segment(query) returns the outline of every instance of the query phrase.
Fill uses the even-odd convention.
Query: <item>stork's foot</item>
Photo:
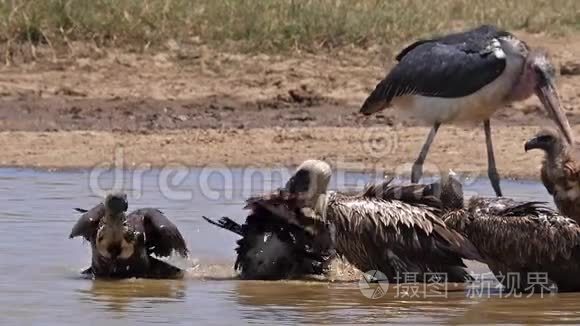
[[[412,167],[411,178],[411,182],[414,183],[418,183],[422,176],[423,172],[423,164],[422,164],[415,162]]]
[[[489,169],[488,172],[488,176],[490,180],[493,189],[497,197],[503,197],[502,192],[500,186],[500,178],[499,174],[496,169]]]

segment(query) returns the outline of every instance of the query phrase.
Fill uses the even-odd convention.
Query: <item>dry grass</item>
[[[89,41],[99,47],[126,46],[139,50],[165,45],[170,38],[179,44],[202,43],[215,47],[230,47],[236,50],[249,51],[311,50],[349,46],[364,47],[372,45],[390,46],[420,35],[426,35],[448,29],[485,23],[497,24],[506,28],[563,33],[580,28],[580,0],[437,0],[398,0],[394,1],[372,0],[40,0],[0,0],[0,40],[7,49],[24,44],[33,47],[43,43],[56,48],[74,41]]]

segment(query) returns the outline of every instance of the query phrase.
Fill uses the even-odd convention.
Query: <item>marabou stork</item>
[[[496,166],[491,137],[490,117],[496,110],[513,102],[525,100],[535,93],[564,136],[566,142],[573,143],[573,136],[566,117],[561,108],[555,82],[555,69],[543,50],[531,50],[524,42],[508,32],[489,25],[485,25],[463,32],[418,41],[403,49],[396,57],[397,63],[366,99],[359,111],[367,116],[384,109],[392,104],[401,111],[431,125],[432,128],[413,166],[411,177],[412,182],[417,183],[422,175],[422,167],[432,143],[441,124],[464,122],[483,122],[486,140],[488,167],[488,175],[496,195],[501,197],[500,179]]]

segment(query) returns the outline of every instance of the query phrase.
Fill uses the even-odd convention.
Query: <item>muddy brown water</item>
[[[377,299],[368,299],[361,291],[357,280],[321,280],[262,282],[236,280],[232,267],[236,236],[203,222],[201,216],[219,217],[226,215],[241,221],[246,213],[241,209],[244,197],[280,186],[290,170],[216,169],[117,171],[86,171],[52,172],[23,169],[0,169],[0,194],[2,205],[0,213],[0,324],[5,325],[120,325],[166,323],[177,325],[208,324],[224,325],[256,323],[267,324],[353,324],[510,323],[514,324],[547,323],[580,323],[580,294],[505,296],[493,289],[496,285],[492,279],[487,279],[487,292],[453,286],[434,294],[419,285],[388,287],[386,294]],[[90,262],[89,246],[78,239],[68,240],[67,236],[78,215],[72,211],[72,207],[90,207],[99,201],[99,188],[108,189],[116,181],[129,192],[130,207],[153,206],[161,208],[180,228],[190,247],[193,261],[197,264],[183,280],[152,280],[94,281],[79,277],[79,271]],[[539,183],[503,181],[506,196],[532,200],[550,200]],[[334,188],[357,188],[378,176],[344,172],[335,178]],[[491,189],[487,181],[467,181],[466,195],[491,195]],[[470,262],[469,266],[475,274],[487,272],[485,266]]]

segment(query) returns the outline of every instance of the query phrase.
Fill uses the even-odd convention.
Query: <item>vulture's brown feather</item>
[[[526,142],[525,147],[526,150],[539,149],[545,152],[541,170],[541,179],[549,194],[553,196],[554,202],[561,213],[580,222],[580,147],[576,144],[570,144],[555,130],[547,129],[541,131],[533,138]]]
[[[536,291],[527,280],[531,273],[542,273],[558,286],[559,291],[580,291],[580,280],[576,277],[580,271],[580,226],[573,220],[559,214],[542,202],[521,202],[507,198],[486,198],[476,197],[469,200],[464,208],[450,210],[442,217],[447,226],[459,232],[472,242],[492,271],[507,287],[523,291]],[[519,277],[518,283],[508,283],[506,276],[511,274]]]
[[[70,234],[70,238],[81,236],[91,243],[92,253],[92,265],[86,272],[96,277],[115,278],[138,277],[161,278],[173,278],[182,276],[182,270],[156,258],[159,257],[167,257],[175,252],[186,258],[188,251],[185,241],[177,228],[161,211],[151,208],[138,209],[127,215],[127,203],[125,194],[108,195],[104,202],[97,205],[89,210],[75,209],[83,213],[74,226]]]

